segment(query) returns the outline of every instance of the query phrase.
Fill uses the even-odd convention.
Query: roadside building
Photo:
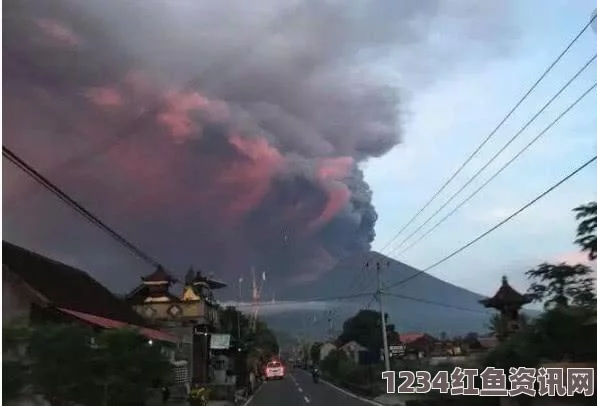
[[[531,302],[531,298],[527,294],[522,294],[513,289],[509,284],[506,276],[504,276],[500,287],[493,297],[487,298],[480,301],[486,308],[492,308],[498,310],[500,314],[499,322],[502,324],[498,327],[496,336],[499,341],[503,341],[508,337],[520,329],[521,325],[520,311],[523,306]]]
[[[405,346],[405,350],[407,357],[414,358],[421,358],[429,356],[435,349],[438,340],[429,334],[423,333],[402,333],[398,336],[400,337],[400,342]]]
[[[346,343],[339,348],[339,350],[344,352],[351,360],[353,360],[355,364],[359,364],[360,354],[362,352],[367,352],[368,350],[367,348],[361,345],[355,341],[351,341]]]
[[[321,346],[320,351],[320,361],[322,361],[333,351],[337,349],[336,345],[335,344],[330,342],[326,342]]]
[[[177,355],[180,361],[186,362],[190,381],[205,384],[213,379],[215,366],[223,364],[220,359],[217,363],[210,361],[210,337],[217,333],[220,325],[218,307],[213,295],[214,290],[225,288],[225,284],[203,275],[201,271],[190,271],[182,289],[180,296],[173,293],[172,288],[178,281],[160,266],[153,273],[141,278],[141,283],[126,296],[126,300],[139,315],[149,322],[177,337],[179,348]]]
[[[2,254],[3,271],[2,306],[3,323],[19,322],[24,324],[46,322],[73,322],[85,324],[100,329],[120,328],[129,327],[135,328],[148,339],[174,343],[176,338],[167,333],[151,327],[146,321],[132,310],[125,302],[114,295],[105,287],[85,272],[13,244],[3,241]]]

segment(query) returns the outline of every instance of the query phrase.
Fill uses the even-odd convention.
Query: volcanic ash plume
[[[397,90],[370,72],[369,66],[380,56],[424,40],[420,27],[434,18],[439,6],[435,1],[207,1],[112,1],[92,2],[56,0],[44,2],[11,2],[5,38],[12,62],[4,76],[16,94],[38,94],[30,89],[44,88],[45,99],[38,96],[8,116],[15,126],[25,131],[35,124],[23,118],[27,113],[39,117],[50,114],[50,103],[66,123],[53,136],[49,163],[53,175],[80,191],[110,218],[126,218],[136,241],[176,263],[193,263],[220,271],[241,272],[253,265],[292,274],[321,273],[343,256],[369,248],[377,216],[359,163],[386,153],[399,142]],[[115,181],[103,188],[80,179],[72,174],[89,167]],[[71,140],[84,135],[88,151],[101,144],[91,160],[78,159]]]

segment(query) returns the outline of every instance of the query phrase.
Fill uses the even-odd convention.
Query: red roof
[[[400,339],[403,344],[408,344],[418,340],[426,336],[426,334],[424,333],[403,333],[405,334],[400,334]]]
[[[134,328],[139,330],[139,333],[150,339],[169,342],[177,342],[177,338],[161,331],[138,326],[137,326],[120,321],[85,313],[62,308],[58,309],[67,314],[75,317],[83,321],[106,329],[121,328]]]

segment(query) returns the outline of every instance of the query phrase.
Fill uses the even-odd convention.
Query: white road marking
[[[257,388],[257,389],[247,400],[242,406],[247,406],[251,403],[255,396],[260,391],[263,386],[264,385],[262,385]]]
[[[303,389],[301,387],[297,386],[298,391],[302,393],[303,391]]]
[[[377,406],[382,406],[381,403],[376,402],[372,400],[361,397],[345,390],[335,385],[320,378],[320,382],[324,383],[330,387],[335,389],[340,392],[346,395],[364,402]],[[302,371],[306,374],[308,372],[304,371]]]
[[[306,396],[304,396],[304,399],[306,403],[310,403],[310,399]]]

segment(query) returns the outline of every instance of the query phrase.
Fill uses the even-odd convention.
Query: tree
[[[155,382],[160,381],[166,383],[171,371],[168,360],[162,355],[160,346],[156,344],[150,345],[146,339],[133,330],[103,330],[98,333],[89,328],[75,324],[45,324],[28,327],[9,326],[3,328],[3,333],[11,338],[7,345],[13,349],[8,360],[3,360],[3,365],[18,373],[18,378],[23,382],[17,382],[12,378],[8,381],[13,396],[18,395],[22,387],[27,386],[33,393],[41,395],[52,405],[82,404],[91,406],[110,405],[114,404],[127,405],[144,404],[147,389]]]
[[[597,202],[589,202],[588,204],[580,206],[574,209],[576,213],[576,219],[581,221],[580,222],[577,227],[577,238],[574,242],[580,246],[581,246],[582,250],[588,253],[589,259],[593,260],[597,259]]]
[[[241,341],[242,339],[247,337],[251,333],[249,327],[249,318],[233,306],[228,306],[225,308],[220,310],[219,314],[220,326],[220,331],[224,334],[230,334],[233,339]],[[240,326],[240,338],[239,335],[239,324]]]
[[[322,360],[321,366],[322,370],[327,372],[332,376],[338,379],[342,379],[346,375],[355,367],[354,363],[343,351],[339,350],[332,350],[324,360]]]
[[[544,301],[544,307],[547,309],[555,307],[565,307],[571,304],[580,305],[592,305],[595,301],[595,297],[593,281],[589,276],[592,272],[592,269],[582,264],[572,265],[568,265],[564,263],[557,265],[543,263],[537,267],[526,272],[526,274],[533,282],[529,288],[528,292],[534,301]]]
[[[317,364],[320,362],[321,352],[321,348],[323,344],[320,342],[314,342],[310,348],[310,358],[312,362]]]
[[[24,354],[22,343],[24,343],[29,332],[27,328],[20,325],[16,324],[3,327],[3,347],[2,368],[3,372],[2,381],[2,397],[3,401],[8,402],[19,399],[29,379],[28,370],[25,366]]]
[[[26,339],[27,357],[29,364],[29,375],[32,388],[34,392],[40,394],[52,405],[64,405],[69,403],[92,404],[94,400],[99,398],[100,394],[97,389],[95,372],[98,366],[98,359],[91,344],[94,335],[91,329],[76,324],[47,324],[31,328],[28,334],[22,335]]]
[[[369,310],[361,310],[354,316],[346,320],[343,325],[343,331],[337,340],[342,344],[354,341],[374,352],[379,353],[382,346],[382,340],[380,312]]]
[[[171,369],[168,361],[162,354],[160,346],[155,343],[149,343],[147,339],[141,336],[134,330],[121,329],[119,330],[103,330],[98,336],[95,358],[97,367],[97,378],[100,384],[105,405],[142,405],[146,396],[146,390],[157,383],[168,384],[171,378]]]

